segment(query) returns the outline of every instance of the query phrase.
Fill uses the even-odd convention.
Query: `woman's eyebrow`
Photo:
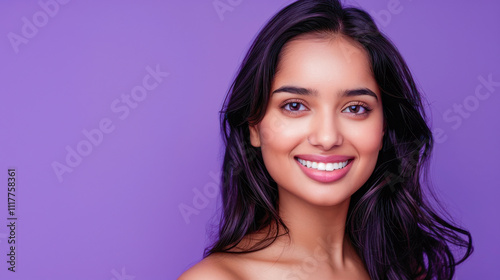
[[[273,91],[272,94],[278,93],[281,92],[285,92],[295,94],[304,95],[308,95],[317,96],[317,91],[305,88],[292,86],[283,86]]]
[[[358,88],[360,89],[346,90],[342,93],[342,97],[349,97],[353,96],[366,95],[374,97],[378,102],[378,98],[376,94],[371,90],[367,88]]]
[[[273,91],[272,94],[278,93],[280,92],[284,92],[301,95],[306,95],[317,96],[318,94],[316,90],[299,87],[291,86],[283,86]],[[347,97],[365,95],[371,96],[375,98],[378,102],[378,98],[376,94],[371,90],[367,88],[357,88],[359,89],[346,90],[342,92],[341,97]]]

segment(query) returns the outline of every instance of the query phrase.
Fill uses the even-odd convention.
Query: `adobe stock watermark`
[[[65,5],[71,1],[69,0],[41,0],[37,3],[40,7],[40,10],[36,11],[30,18],[22,17],[21,20],[23,24],[19,34],[12,32],[7,33],[7,37],[15,53],[18,54],[20,45],[23,44],[25,45],[29,43],[29,40],[34,38],[38,34],[39,30],[44,27],[49,23],[51,18],[54,18],[59,12],[61,5]]]
[[[67,153],[63,162],[53,161],[51,165],[58,180],[61,184],[63,181],[63,175],[70,173],[83,162],[83,159],[91,154],[95,148],[102,144],[106,135],[114,131],[116,127],[112,119],[104,116],[98,123],[97,127],[89,130],[85,129],[81,131],[84,138],[73,146],[67,144],[65,148]],[[120,97],[113,100],[110,105],[110,110],[122,121],[128,118],[132,110],[136,109],[149,95],[149,94],[163,82],[165,78],[169,76],[169,73],[161,71],[160,66],[156,65],[155,69],[149,66],[145,68],[146,72],[140,84],[133,87],[129,94],[122,94]]]
[[[186,224],[191,224],[191,216],[195,215],[196,216],[200,214],[202,210],[206,209],[210,204],[211,200],[215,199],[219,194],[219,189],[221,185],[222,172],[217,172],[210,171],[208,175],[210,176],[212,180],[204,185],[201,189],[196,187],[192,189],[194,195],[190,204],[182,203],[178,204],[178,208]],[[256,157],[255,152],[253,147],[246,147],[243,152],[239,152],[246,158],[248,162],[252,162]],[[228,179],[227,176],[236,176],[240,173],[244,171],[242,167],[236,166],[231,161],[229,169],[232,171],[224,174],[224,177]]]
[[[114,277],[111,278],[111,280],[134,280],[135,278],[135,276],[129,275],[128,276],[125,270],[125,267],[122,267],[121,272],[122,273],[120,273],[114,269],[111,270],[111,273]]]
[[[454,103],[451,108],[445,110],[442,116],[445,123],[450,123],[453,130],[456,130],[463,125],[464,120],[470,118],[473,112],[477,111],[480,106],[481,102],[488,100],[500,85],[500,80],[493,80],[493,75],[491,72],[486,78],[481,75],[477,77],[478,81],[473,94],[467,96],[459,103]],[[432,129],[435,135],[436,143],[444,143],[448,138],[445,130],[441,128]]]
[[[212,4],[221,22],[225,20],[224,15],[227,12],[233,12],[235,8],[239,6],[243,1],[244,0],[213,0]]]
[[[206,209],[210,205],[210,201],[214,199],[218,196],[221,184],[222,172],[217,173],[210,171],[208,175],[213,179],[201,188],[192,188],[193,196],[191,203],[181,203],[177,206],[186,224],[191,224],[191,216],[200,214],[202,210]],[[266,128],[260,130],[262,140],[271,140],[275,134],[283,129],[284,125],[280,118],[276,118],[270,123],[270,127]],[[250,163],[253,162],[257,157],[255,148],[252,146],[246,146],[238,153]],[[242,172],[244,172],[244,170],[241,166],[237,165],[233,162],[229,162],[229,172],[224,173],[224,178],[229,179],[228,176],[236,176]]]
[[[213,181],[211,181],[206,184],[200,189],[195,187],[192,190],[194,194],[191,204],[181,203],[177,206],[186,224],[191,224],[191,215],[199,215],[200,211],[208,207],[210,203],[210,200],[216,198],[219,193],[220,179],[220,175],[210,171],[209,174]]]
[[[390,23],[394,15],[398,15],[399,14],[403,11],[404,7],[402,5],[400,0],[389,0],[386,5],[386,9],[379,10],[378,12],[376,11],[371,10],[370,13],[374,19],[377,23],[383,25],[381,26],[387,27]],[[412,2],[412,0],[407,0],[408,2]]]
[[[481,103],[489,99],[496,90],[496,88],[500,88],[500,81],[495,81],[493,78],[493,74],[490,73],[486,78],[481,75],[477,77],[478,83],[475,88],[474,94],[469,95],[464,98],[462,102],[453,104],[451,109],[446,110],[443,114],[444,121],[452,124],[451,128],[454,130],[458,129],[462,124],[464,120],[470,117],[473,112],[477,111]],[[398,174],[387,171],[383,174],[385,184],[388,185],[393,192],[396,190],[398,185],[403,183],[412,177],[411,171],[417,169],[419,162],[419,151],[415,150],[412,154],[404,158],[405,162],[405,170],[403,170],[403,166],[399,164]],[[436,128],[431,131],[437,144],[442,144],[449,138],[445,130],[441,128]],[[414,143],[417,148],[421,144],[417,138]]]

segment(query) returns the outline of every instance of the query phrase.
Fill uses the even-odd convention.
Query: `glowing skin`
[[[254,126],[250,126],[250,141],[253,146],[260,147],[266,168],[277,183],[279,194],[279,214],[289,230],[289,235],[280,237],[265,249],[250,253],[242,254],[216,253],[204,259],[182,276],[181,280],[200,279],[360,279],[370,279],[365,267],[345,234],[346,218],[351,195],[365,183],[374,170],[384,133],[384,122],[380,92],[370,70],[370,65],[366,52],[350,40],[340,36],[329,34],[328,38],[319,39],[310,35],[305,35],[287,43],[283,49],[271,90],[272,95],[263,120]],[[297,161],[296,156],[341,156],[334,159],[344,164],[347,158],[350,162],[342,169],[331,171],[308,170]],[[238,247],[245,248],[266,237],[267,228],[260,233],[247,235]],[[340,164],[325,166],[326,169],[338,169]],[[307,172],[317,172],[312,175]]]
[[[363,49],[344,37],[338,37],[334,39],[302,38],[289,42],[284,49],[272,86],[270,102],[263,120],[255,126],[250,127],[252,145],[261,148],[264,161],[268,171],[278,185],[280,196],[280,205],[289,199],[301,201],[318,206],[333,206],[348,202],[351,195],[362,186],[373,172],[382,143],[384,124],[381,97],[377,84],[371,72],[368,57]],[[312,155],[339,155],[352,157],[350,169],[343,177],[333,182],[327,183],[312,179],[305,174],[295,157],[303,154]],[[367,94],[347,96],[343,95],[347,90],[352,92],[361,89],[373,92],[377,97]],[[309,90],[309,94],[299,94],[291,87]]]

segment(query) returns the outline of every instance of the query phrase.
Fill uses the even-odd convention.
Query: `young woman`
[[[226,147],[223,165],[222,190],[223,207],[218,238],[206,251],[204,259],[182,275],[182,279],[452,279],[456,265],[464,261],[473,251],[470,232],[454,225],[442,218],[430,205],[424,194],[425,172],[433,144],[432,134],[426,122],[421,96],[403,59],[392,43],[380,33],[370,16],[360,9],[343,7],[336,0],[304,0],[292,3],[274,16],[258,35],[245,58],[225,101],[221,116],[221,126]],[[464,249],[460,257],[453,254],[457,248]]]

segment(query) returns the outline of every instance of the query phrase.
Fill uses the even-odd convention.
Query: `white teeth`
[[[326,166],[326,171],[333,171],[334,169],[334,164],[332,163],[327,163]]]
[[[308,168],[316,169],[322,171],[331,171],[341,169],[345,167],[349,162],[349,160],[342,162],[329,163],[319,162],[313,162],[304,160],[299,158],[298,160],[300,163]]]
[[[326,164],[321,162],[319,163],[318,164],[318,168],[316,169],[324,171],[326,168]]]

